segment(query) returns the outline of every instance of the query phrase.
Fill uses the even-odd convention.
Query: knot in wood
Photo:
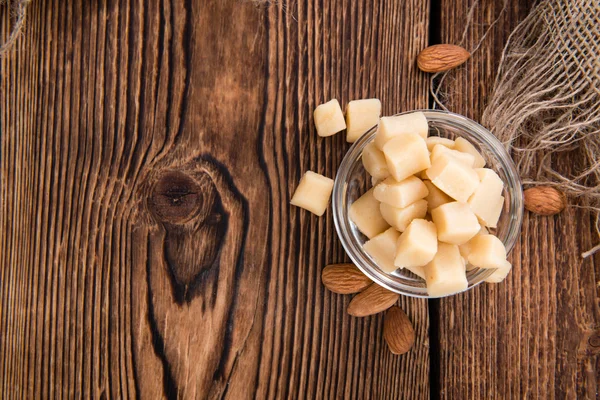
[[[591,347],[596,349],[600,348],[600,331],[596,331],[589,337],[588,342]]]
[[[186,174],[178,171],[170,171],[163,174],[155,184],[148,200],[149,209],[159,221],[176,224],[184,223],[196,215],[203,202],[202,195],[199,185],[195,180]]]

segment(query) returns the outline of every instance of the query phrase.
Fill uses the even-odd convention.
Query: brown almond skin
[[[350,263],[344,263],[340,264],[332,264],[325,267],[322,272],[322,281],[325,287],[334,293],[343,294],[348,294],[357,293],[368,287],[372,282],[369,278],[362,273],[356,266]]]
[[[415,332],[412,324],[407,315],[399,307],[395,306],[389,309],[386,313],[384,321],[384,327],[383,334],[386,341],[391,352],[398,355],[406,353],[411,349],[415,341]]]
[[[467,61],[470,57],[470,53],[462,47],[449,44],[438,44],[426,48],[418,55],[417,60],[418,67],[425,72],[434,73],[446,71],[456,67]]]
[[[347,309],[348,314],[358,317],[362,317],[375,314],[384,311],[396,303],[400,295],[390,291],[374,283],[366,289],[354,297],[351,301]]]
[[[524,191],[524,200],[526,209],[534,213],[541,215],[548,216],[557,214],[564,210],[567,204],[566,197],[561,191],[549,186],[539,186],[531,188]]]

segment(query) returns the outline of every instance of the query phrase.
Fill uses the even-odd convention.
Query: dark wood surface
[[[382,315],[355,319],[344,312],[351,297],[329,293],[320,283],[320,271],[327,263],[348,261],[334,231],[330,209],[321,219],[288,205],[301,174],[308,169],[333,177],[348,146],[342,135],[318,139],[311,120],[314,106],[329,99],[381,98],[385,114],[431,106],[428,76],[416,70],[415,57],[429,43],[460,41],[470,0],[444,0],[440,2],[348,0],[261,2],[241,0],[203,1],[48,1],[30,4],[25,32],[12,53],[0,61],[0,398],[92,397],[97,398],[441,398],[596,398],[600,365],[599,259],[583,261],[577,255],[594,241],[589,214],[570,209],[558,218],[526,216],[522,238],[511,256],[516,267],[505,284],[482,287],[447,300],[429,302],[403,297],[398,301],[415,325],[417,340],[410,354],[392,356],[382,339]],[[449,75],[447,105],[452,110],[476,118],[480,117],[501,50],[511,29],[526,15],[528,4],[511,0],[506,13],[470,63]],[[464,45],[469,49],[500,12],[501,5],[485,0],[476,8],[474,29]],[[0,8],[0,35],[5,38],[10,15],[5,7]]]

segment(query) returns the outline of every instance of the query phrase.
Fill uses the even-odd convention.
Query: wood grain
[[[600,258],[581,260],[580,253],[591,247],[597,237],[593,231],[589,213],[572,208],[555,217],[541,217],[526,212],[520,241],[512,252],[513,270],[505,282],[498,285],[482,285],[469,292],[440,301],[432,325],[438,327],[439,351],[431,354],[439,354],[439,360],[432,358],[432,365],[440,364],[432,385],[439,387],[441,398],[505,399],[510,398],[597,398],[600,381],[600,358],[597,339],[600,330],[599,288],[600,272],[597,266]],[[510,32],[525,15],[529,7],[528,2],[508,1],[507,9],[480,48],[464,67],[450,73],[442,90],[447,93],[446,104],[450,110],[478,119],[484,109],[503,47]],[[440,32],[440,42],[460,43],[471,1],[442,0]],[[486,30],[501,12],[503,2],[480,1],[473,14],[472,28],[468,32],[464,45],[468,49],[473,49]],[[577,167],[577,155],[560,162]]]
[[[413,60],[427,42],[460,42],[471,0],[405,1],[300,0],[279,2],[219,1],[48,1],[31,3],[25,32],[13,52],[0,63],[0,398],[377,398],[595,398],[600,384],[599,257],[582,262],[578,253],[592,246],[592,226],[588,213],[571,208],[555,218],[526,215],[521,239],[512,254],[514,270],[504,284],[483,286],[450,299],[431,302],[432,327],[427,302],[402,297],[399,302],[415,326],[417,341],[406,356],[392,356],[382,339],[383,316],[352,318],[345,313],[351,297],[325,291],[320,280],[323,265],[348,261],[335,234],[330,211],[321,219],[288,205],[299,177],[308,169],[333,177],[348,146],[343,137],[318,138],[312,125],[312,109],[327,99],[381,98],[386,114],[428,106],[428,76],[417,71]],[[510,0],[507,11],[470,62],[450,74],[444,88],[449,109],[479,119],[501,51],[511,29],[527,13],[529,3]],[[502,9],[499,2],[480,1],[464,46],[471,49]],[[0,6],[0,37],[8,35],[10,14]]]
[[[417,340],[411,352],[401,357],[390,354],[382,339],[383,317],[353,318],[344,313],[351,298],[326,291],[319,280],[323,265],[347,260],[336,237],[330,212],[320,219],[288,204],[301,173],[309,169],[333,177],[348,145],[342,136],[318,139],[311,120],[314,106],[335,96],[342,104],[354,98],[379,97],[387,114],[428,106],[427,77],[415,69],[414,58],[428,42],[429,3],[417,1],[298,0],[276,4],[233,0],[213,1],[47,1],[30,4],[25,32],[10,55],[0,60],[0,398],[361,398],[427,398],[429,394],[428,303],[403,297],[399,302],[415,325]],[[2,6],[0,32],[5,38],[11,16]]]

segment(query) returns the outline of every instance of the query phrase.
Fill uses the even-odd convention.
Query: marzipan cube
[[[455,201],[451,197],[446,194],[434,185],[428,180],[423,181],[428,190],[428,195],[424,198],[427,202],[428,206],[428,211],[431,212],[431,210],[438,207],[443,204]]]
[[[446,243],[458,245],[465,243],[475,236],[481,230],[477,218],[466,203],[453,202],[444,204],[432,210],[431,213],[432,219],[436,226],[439,240]]]
[[[427,290],[429,295],[435,297],[439,297],[461,292],[467,289],[468,283],[466,276],[464,261],[459,252],[458,246],[444,243],[439,243],[437,252],[433,260],[424,267]]]
[[[346,127],[344,116],[339,103],[337,99],[333,99],[330,101],[320,105],[314,110],[314,121],[318,136],[324,137],[331,136],[347,128]]]
[[[477,174],[474,170],[463,163],[451,157],[439,157],[426,172],[427,176],[435,186],[454,199],[461,202],[466,202],[476,189],[479,184],[479,178]]]
[[[478,234],[479,235],[489,234],[488,230],[484,227],[482,226],[480,230],[474,238],[471,239],[467,242],[463,244],[459,245],[459,250],[462,257],[466,260],[468,260],[468,256],[470,252],[471,248],[471,244],[475,237],[476,238]],[[473,264],[469,264],[465,267],[467,271],[478,267],[471,265]]]
[[[485,282],[492,283],[500,283],[506,278],[512,267],[510,262],[509,261],[505,261],[502,266],[495,270],[489,277],[485,279]]]
[[[436,136],[427,137],[426,142],[429,151],[431,152],[433,149],[435,145],[440,144],[450,149],[454,149],[454,141],[450,139],[442,137]]]
[[[334,181],[331,179],[311,171],[307,171],[302,178],[290,202],[291,204],[305,209],[318,216],[322,216],[327,208],[333,187]]]
[[[478,151],[472,143],[465,139],[460,137],[455,140],[455,144],[454,149],[461,152],[470,154],[474,156],[475,160],[473,166],[475,168],[483,168],[486,164],[485,160]]]
[[[436,228],[433,223],[422,219],[415,219],[409,225],[405,231],[400,236],[397,243],[396,255],[394,265],[400,268],[406,268],[422,266],[431,261],[437,252],[437,243]]]
[[[382,202],[380,205],[380,211],[382,216],[386,222],[399,231],[404,232],[413,219],[421,219],[425,217],[428,205],[426,200],[421,199],[404,208],[397,208]]]
[[[501,195],[504,187],[504,183],[494,171],[485,168],[475,170],[480,180],[480,183],[474,193],[468,198],[468,203],[475,214],[484,225],[490,227],[495,227],[499,218],[504,203],[504,199]]]
[[[501,268],[505,263],[507,255],[505,247],[501,240],[495,236],[487,234],[488,235],[478,235],[469,242],[470,246],[469,253],[467,257],[469,263],[479,268]]]
[[[362,162],[365,169],[372,177],[378,180],[382,180],[386,178],[390,175],[387,165],[386,159],[382,151],[377,148],[373,142],[368,143],[363,150],[362,157]]]
[[[380,214],[380,203],[373,195],[373,189],[370,189],[353,203],[350,207],[349,215],[350,219],[365,236],[372,238],[390,227]]]
[[[394,265],[394,261],[396,245],[399,235],[399,233],[393,228],[389,228],[389,229],[367,241],[363,246],[364,250],[373,258],[378,266],[384,271],[390,273],[398,268]]]
[[[433,147],[430,156],[431,162],[433,163],[441,157],[447,157],[445,156],[453,157],[457,160],[462,162],[468,166],[472,168],[473,167],[475,158],[471,154],[465,153],[450,149],[442,144],[438,144]]]
[[[429,155],[426,144],[423,138],[417,134],[413,133],[408,133],[399,136],[387,142],[383,148],[383,152],[385,156],[390,174],[397,181],[401,181],[418,172],[431,167]]]
[[[372,98],[374,99],[366,99],[350,101],[346,107],[346,123],[347,129],[346,138],[347,142],[352,143],[359,138],[370,129],[378,124],[381,111],[381,103],[379,99]]]
[[[374,197],[378,200],[382,202],[398,208],[404,208],[418,200],[422,199],[428,195],[428,189],[421,179],[411,176],[401,181],[397,181],[390,177],[377,185],[374,190]]]
[[[381,118],[377,133],[375,139],[375,143],[378,148],[383,149],[384,145],[390,140],[400,135],[408,133],[412,133],[420,135],[423,139],[427,138],[428,132],[428,123],[425,115],[421,112],[411,113],[397,116],[385,117]]]

